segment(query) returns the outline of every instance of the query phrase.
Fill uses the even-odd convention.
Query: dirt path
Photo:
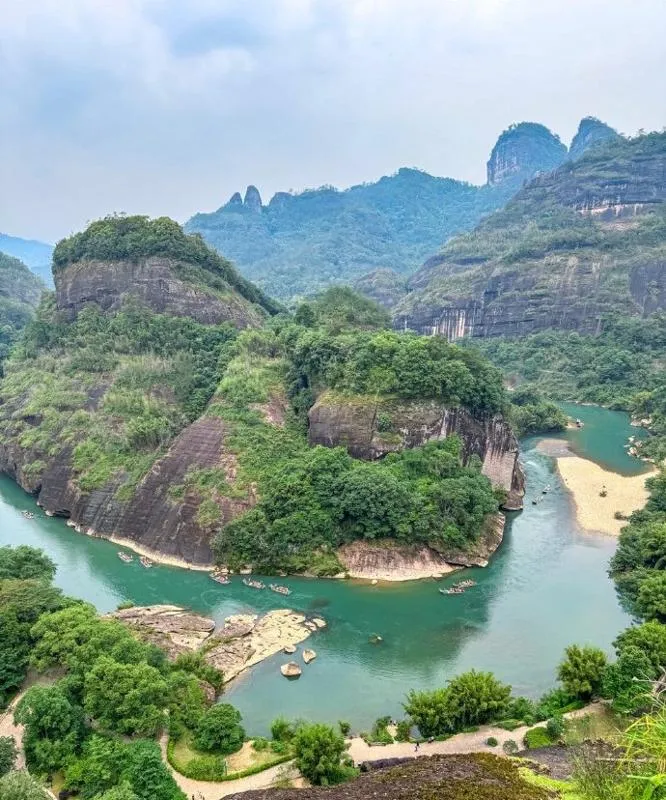
[[[510,732],[503,729],[491,726],[480,727],[477,732],[457,734],[444,741],[420,744],[417,751],[414,744],[396,742],[389,745],[370,747],[363,739],[356,737],[351,740],[349,753],[356,765],[366,761],[376,761],[388,758],[412,758],[437,754],[465,754],[477,752],[492,752],[499,755],[503,754],[502,745],[511,739],[518,745],[519,749],[523,749],[522,741],[526,733],[534,727],[546,726],[544,722],[533,726],[523,726]],[[582,709],[563,715],[569,720],[600,712],[604,705],[599,703],[593,703]],[[490,736],[497,739],[498,745],[491,747],[485,743]]]
[[[19,694],[5,711],[0,714],[0,737],[12,736],[15,740],[18,752],[15,769],[19,770],[25,768],[25,759],[22,746],[23,726],[17,725],[14,722],[13,716],[15,708],[25,692],[25,690]]]

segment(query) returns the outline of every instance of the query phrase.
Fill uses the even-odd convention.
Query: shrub
[[[559,666],[558,671],[558,676],[567,692],[574,697],[585,701],[599,695],[602,685],[604,674],[607,664],[606,655],[597,647],[572,645],[565,649],[565,658]]]
[[[341,733],[344,737],[348,737],[351,731],[351,724],[346,721],[338,721],[338,726]]]
[[[396,740],[400,742],[406,742],[410,741],[411,735],[412,723],[410,719],[404,719],[397,722],[396,731]]]
[[[276,742],[290,742],[293,738],[295,734],[295,725],[282,717],[277,717],[271,725],[271,735]]]
[[[524,744],[527,749],[535,749],[550,746],[553,742],[553,741],[545,727],[540,726],[527,731],[524,737]]]
[[[565,725],[563,717],[559,716],[554,716],[547,721],[546,730],[552,741],[556,741],[560,740],[564,733]]]
[[[245,732],[241,724],[241,713],[230,704],[218,704],[206,709],[197,727],[194,743],[197,748],[204,752],[214,752],[222,754],[232,753],[240,749],[245,737]]]
[[[299,769],[305,778],[315,785],[327,786],[342,782],[351,776],[352,772],[343,761],[343,756],[345,752],[345,741],[341,734],[335,731],[332,727],[321,724],[304,724],[298,728],[293,740],[293,745]]]
[[[1,777],[9,772],[13,769],[17,754],[16,744],[14,738],[10,736],[0,737],[0,777]]]
[[[494,737],[491,736],[486,739],[486,745],[491,747],[495,747],[499,744],[498,740]]]
[[[507,755],[512,755],[516,753],[519,749],[517,743],[511,739],[504,742],[502,746],[503,752]]]
[[[500,682],[489,672],[479,672],[472,670],[458,676],[451,681],[447,688],[447,707],[450,722],[455,730],[486,723],[501,717],[508,709],[511,687]]]
[[[270,745],[269,741],[263,737],[257,737],[253,742],[253,747],[256,752],[262,752],[268,749]]]

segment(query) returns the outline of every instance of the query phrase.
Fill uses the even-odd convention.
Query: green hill
[[[544,126],[525,122],[510,127],[500,136],[487,164],[488,184],[477,186],[448,178],[435,177],[417,169],[402,168],[390,176],[341,191],[329,186],[296,194],[279,192],[264,206],[256,188],[250,185],[243,199],[238,192],[216,212],[196,214],[187,224],[187,230],[200,233],[208,242],[237,264],[242,273],[280,299],[315,293],[330,283],[354,283],[360,276],[378,269],[391,269],[408,276],[450,237],[473,227],[483,217],[502,206],[523,184],[537,173],[555,168],[567,157],[567,147]],[[578,155],[587,146],[581,139]],[[608,127],[608,136],[618,136]],[[603,138],[603,133],[596,131],[597,138]]]
[[[576,161],[567,161],[555,171],[538,177],[525,186],[507,206],[482,222],[473,232],[454,238],[409,280],[409,292],[394,308],[394,325],[427,333],[438,331],[453,340],[462,336],[522,335],[549,328],[593,332],[600,328],[603,316],[611,312],[641,316],[666,308],[666,134],[651,133],[631,140],[617,139],[594,146]]]
[[[42,279],[47,286],[52,286],[51,267],[51,259],[53,251],[53,246],[40,241],[24,239],[0,233],[0,252],[19,259],[32,271]]]
[[[4,360],[10,347],[16,339],[19,332],[29,322],[33,314],[45,285],[19,260],[0,252],[0,363]]]

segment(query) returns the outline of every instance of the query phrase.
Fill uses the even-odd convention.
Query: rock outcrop
[[[487,219],[470,234],[451,240],[439,254],[429,259],[409,281],[410,292],[393,307],[394,325],[399,330],[410,329],[427,335],[438,333],[453,341],[462,337],[521,336],[551,328],[594,334],[601,329],[604,315],[615,313],[639,316],[666,308],[666,256],[661,238],[653,232],[660,226],[666,197],[666,134],[654,134],[633,140],[615,139],[600,147],[591,146],[577,161],[568,161],[555,171],[535,178],[503,209]]]
[[[501,134],[494,147],[487,163],[487,183],[492,186],[511,179],[527,180],[533,177],[536,172],[552,170],[561,164],[567,156],[567,147],[545,126],[535,123],[523,122],[511,126]]]
[[[250,667],[284,650],[295,651],[295,645],[307,639],[318,626],[308,626],[306,616],[287,609],[273,610],[262,616],[254,615],[236,615],[226,618],[222,627],[217,629],[213,620],[191,612],[177,606],[159,605],[148,607],[136,607],[120,610],[110,615],[131,627],[145,640],[153,642],[164,650],[172,660],[184,652],[203,652],[206,661],[223,672],[226,683]]]
[[[607,124],[596,118],[590,116],[582,119],[570,145],[568,156],[569,160],[576,160],[585,154],[589,149],[602,143],[612,141],[621,138],[617,132]]]
[[[87,260],[76,262],[54,273],[58,308],[71,319],[85,306],[94,303],[104,311],[118,311],[125,300],[133,296],[143,305],[157,313],[193,318],[204,324],[217,324],[228,321],[241,328],[259,326],[263,318],[261,310],[214,276],[205,275],[205,271],[192,265],[162,256],[152,256],[134,261],[126,260],[105,261]],[[206,280],[192,280],[203,276]]]
[[[518,766],[507,759],[488,753],[477,753],[466,755],[442,755],[397,759],[382,769],[376,768],[341,786],[282,789],[263,789],[230,794],[227,800],[474,800],[508,800],[512,798],[523,800],[546,800],[548,791],[524,782],[519,773]]]
[[[459,436],[463,444],[463,458],[467,461],[474,454],[482,460],[482,470],[495,487],[500,487],[508,493],[504,508],[511,510],[522,508],[522,498],[524,494],[524,477],[518,458],[518,444],[509,424],[499,415],[477,419],[463,409],[449,409],[434,401],[415,402],[398,402],[375,397],[349,398],[331,393],[324,393],[309,411],[309,441],[311,445],[343,446],[355,457],[371,460],[380,458],[389,452],[416,446],[455,434]],[[391,420],[391,432],[383,432],[378,429],[378,415]]]
[[[48,514],[69,518],[78,531],[128,544],[159,558],[185,564],[208,566],[213,560],[210,543],[216,527],[200,522],[198,514],[201,498],[196,488],[186,486],[186,476],[201,469],[219,468],[234,471],[233,457],[225,448],[224,423],[218,417],[202,417],[183,430],[163,457],[158,459],[137,487],[129,500],[124,500],[116,493],[122,482],[123,475],[99,489],[82,493],[74,480],[71,450],[66,448],[59,452],[40,474],[31,472],[28,467],[38,456],[33,450],[23,448],[18,441],[0,442],[0,470],[11,476],[27,491],[35,495],[39,504]],[[219,508],[219,521],[226,522],[248,509],[255,502],[251,494],[242,499],[220,495],[215,498]],[[170,490],[179,486],[184,486],[183,496],[177,500],[171,497]]]

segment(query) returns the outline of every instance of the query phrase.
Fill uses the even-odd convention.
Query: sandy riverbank
[[[617,536],[627,522],[614,517],[619,510],[625,517],[644,506],[648,498],[645,482],[656,470],[634,476],[623,476],[604,469],[594,462],[572,455],[558,455],[556,459],[557,468],[566,487],[572,496],[576,509],[576,518],[581,528],[588,532],[594,532]],[[605,488],[606,496],[600,494]]]

